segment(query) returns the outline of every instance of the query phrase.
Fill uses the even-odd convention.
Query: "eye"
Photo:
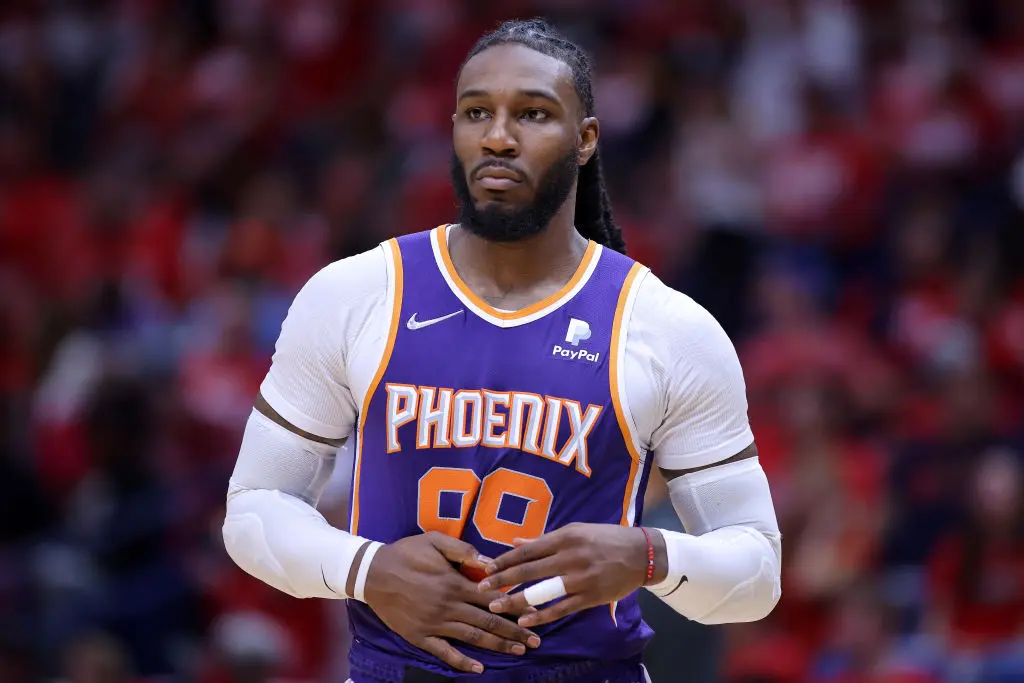
[[[550,116],[548,112],[542,109],[532,108],[534,109],[529,109],[523,112],[522,118],[529,121],[539,122],[547,120]]]
[[[465,116],[471,121],[478,121],[482,120],[486,118],[488,114],[484,109],[477,107],[473,107],[465,110]]]

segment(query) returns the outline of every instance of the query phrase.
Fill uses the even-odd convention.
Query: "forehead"
[[[458,94],[468,90],[482,90],[495,97],[512,96],[518,91],[544,89],[553,91],[566,106],[573,106],[577,100],[571,68],[564,62],[519,44],[504,44],[489,48],[471,58],[463,68],[457,86]]]

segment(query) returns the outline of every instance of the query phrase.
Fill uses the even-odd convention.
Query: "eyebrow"
[[[529,98],[538,98],[547,100],[561,107],[561,102],[556,94],[552,91],[544,89],[527,89],[518,91],[517,94]],[[490,93],[487,91],[479,89],[470,89],[462,93],[459,97],[459,102],[465,99],[479,97],[487,97]]]

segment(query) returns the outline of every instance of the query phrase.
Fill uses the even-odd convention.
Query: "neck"
[[[536,286],[556,282],[560,285],[568,281],[576,270],[588,245],[588,240],[578,233],[573,224],[574,197],[571,196],[542,233],[514,242],[492,242],[457,227],[450,232],[449,249],[453,263],[460,275],[466,282],[484,290],[477,293],[486,299],[503,297],[532,291]]]

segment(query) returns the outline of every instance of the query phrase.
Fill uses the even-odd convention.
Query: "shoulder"
[[[651,348],[660,364],[667,368],[681,363],[698,362],[709,354],[735,356],[735,347],[717,320],[702,306],[687,295],[667,285],[651,272],[646,272],[637,284],[637,291],[629,326],[629,334]]]
[[[351,430],[357,410],[352,394],[352,382],[363,382],[362,375],[352,371],[368,364],[364,360],[373,354],[376,338],[386,333],[388,322],[386,300],[389,294],[389,268],[386,253],[380,247],[330,263],[311,276],[292,301],[276,344],[271,367],[261,387],[261,393],[270,406],[295,427],[321,437],[331,439],[344,438]]]
[[[638,284],[627,333],[626,352],[637,371],[630,376],[638,387],[628,392],[642,402],[640,407],[649,409],[648,442],[657,455],[659,466],[665,469],[680,470],[706,466],[735,455],[754,440],[748,422],[744,379],[735,347],[717,320],[702,306],[688,296],[668,286],[652,273],[647,273]],[[641,385],[650,388],[641,392]]]
[[[382,244],[370,250],[332,262],[322,268],[311,277],[303,287],[299,296],[321,300],[325,304],[341,301],[347,303],[356,302],[367,296],[372,297],[382,295],[386,292],[388,283],[388,258],[386,244]]]
[[[386,244],[367,251],[332,262],[322,268],[309,278],[294,298],[283,326],[278,346],[310,336],[319,337],[318,341],[302,342],[325,345],[338,351],[343,351],[360,331],[385,308],[384,304],[389,294],[390,267]]]
[[[653,273],[648,271],[638,285],[636,306],[639,312],[646,313],[656,310],[669,317],[665,322],[669,324],[692,323],[696,321],[705,325],[708,318],[713,319],[704,308],[689,296],[667,285]]]

